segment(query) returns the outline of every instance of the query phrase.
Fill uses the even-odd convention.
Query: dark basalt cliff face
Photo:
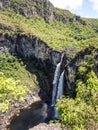
[[[47,45],[46,43],[34,36],[29,37],[25,35],[18,35],[14,37],[12,37],[6,34],[2,35],[4,34],[0,34],[0,52],[5,52],[7,51],[13,54],[17,54],[21,57],[25,59],[29,59],[32,55],[36,57],[34,58],[40,59],[44,61],[48,59],[53,65],[56,65],[60,59],[61,53],[58,51],[54,50]]]
[[[76,54],[76,56],[72,59],[67,55],[68,50],[66,50],[63,52],[56,51],[50,48],[47,44],[36,37],[34,36],[29,37],[25,35],[17,35],[16,37],[12,37],[5,34],[6,35],[1,34],[0,37],[0,53],[9,52],[12,54],[22,58],[25,62],[27,65],[27,69],[29,65],[29,67],[32,68],[32,65],[37,63],[38,68],[45,76],[44,80],[39,73],[37,76],[40,83],[40,89],[41,87],[39,94],[43,101],[47,102],[51,102],[51,98],[52,90],[53,85],[52,85],[55,69],[58,62],[60,61],[62,53],[64,54],[63,61],[61,67],[61,73],[64,69],[65,71],[65,79],[64,77],[65,82],[64,85],[65,93],[66,97],[69,93],[70,92],[72,92],[72,96],[75,96],[75,86],[76,86],[75,82],[77,78],[78,74],[77,72],[79,66],[83,65],[83,62],[85,62],[88,60],[87,56],[92,54],[93,50],[94,52],[93,57],[92,57],[94,60],[94,68],[93,68],[96,74],[98,75],[98,49],[96,49],[93,47],[91,47],[87,48],[80,52]]]
[[[84,66],[85,66],[85,63],[89,63],[87,68],[88,70],[86,71],[90,72],[92,70],[94,71],[97,76],[98,76],[98,49],[97,49],[92,46],[90,46],[90,47],[83,50],[77,53],[76,54],[74,58],[68,61],[68,63],[65,67],[65,84],[64,82],[65,86],[65,95],[68,96],[69,96],[69,92],[71,92],[73,98],[74,96],[75,98],[76,91],[75,93],[76,87],[76,83],[77,79],[81,78],[81,73],[80,75],[78,71],[79,67]],[[90,65],[91,63],[93,66],[92,68]]]
[[[25,62],[27,65],[27,69],[30,68],[32,68],[32,66],[37,64],[38,69],[40,69],[37,71],[41,71],[44,74],[46,78],[42,79],[38,72],[38,79],[40,83],[41,91],[40,90],[40,95],[43,100],[49,100],[51,98],[52,82],[56,65],[60,60],[61,54],[59,51],[54,50],[50,48],[47,44],[36,37],[35,36],[29,37],[25,35],[17,35],[16,37],[12,37],[6,34],[5,35],[1,34],[0,37],[0,53],[10,52],[12,54],[22,58]]]
[[[17,0],[13,1],[9,0],[1,0],[0,3],[0,10],[2,10],[6,9],[12,11],[13,11],[22,15],[30,18],[38,16],[42,17],[46,22],[51,22],[55,20],[60,21],[64,23],[69,22],[74,22],[76,21],[84,25],[86,25],[86,22],[81,19],[80,16],[72,15],[69,11],[65,10],[60,10],[58,11],[63,13],[57,13],[59,12],[55,10],[58,10],[48,1],[50,0],[24,0],[20,1],[22,0],[18,1],[19,0],[15,1]],[[66,12],[68,12],[68,15],[69,13],[71,17],[66,16]]]

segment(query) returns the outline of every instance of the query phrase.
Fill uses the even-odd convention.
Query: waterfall
[[[54,76],[53,85],[52,98],[52,102],[51,106],[55,106],[57,93],[58,83],[60,76],[60,69],[63,57],[62,55],[60,62],[57,64]]]
[[[54,76],[53,85],[52,98],[52,105],[50,106],[54,106],[56,102],[56,99],[57,87],[60,74],[60,69],[61,63],[62,62],[58,63],[56,68]]]
[[[64,70],[61,74],[60,78],[59,79],[58,87],[57,94],[57,98],[55,99],[59,99],[63,94],[63,90],[64,82]]]

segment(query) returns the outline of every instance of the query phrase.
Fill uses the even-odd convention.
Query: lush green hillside
[[[6,112],[9,108],[9,106],[13,100],[19,100],[23,101],[25,95],[31,91],[31,92],[34,91],[35,87],[37,90],[38,84],[37,79],[35,74],[31,73],[28,71],[27,71],[26,67],[22,61],[23,60],[21,60],[14,56],[12,56],[8,53],[4,54],[0,54],[0,110],[2,110],[2,112]],[[33,70],[34,72],[34,67]]]
[[[15,35],[19,33],[24,34],[31,35],[35,35],[44,41],[51,47],[59,50],[67,48],[73,48],[79,50],[83,48],[87,47],[90,45],[94,45],[98,46],[98,33],[98,20],[96,19],[88,19],[79,17],[74,14],[73,14],[67,10],[61,10],[57,8],[54,8],[52,4],[49,2],[44,1],[46,0],[42,0],[42,2],[40,2],[37,0],[29,1],[31,0],[25,1],[27,0],[20,0],[22,1],[17,0],[13,1],[14,0],[8,0],[8,2],[1,0],[2,4],[2,7],[0,13],[0,32],[3,33],[8,33],[11,35]]]
[[[98,33],[98,19],[90,18],[83,18],[83,20],[85,20],[88,26],[89,26],[93,29],[96,30],[94,31]]]
[[[71,49],[78,51],[91,45],[98,47],[98,20],[96,19],[86,19],[79,17],[76,16],[70,12],[66,10],[61,10],[57,8],[54,8],[52,4],[48,2],[48,3],[44,0],[42,0],[42,2],[37,1],[39,0],[32,0],[34,1],[28,0],[26,3],[26,0],[8,0],[8,2],[5,1],[7,0],[1,0],[2,5],[0,8],[0,33],[7,34],[15,36],[18,34],[25,34],[29,36],[34,35],[42,40],[47,43],[50,47],[58,50]],[[6,61],[10,58],[4,56],[4,60],[2,56],[0,56],[1,60],[0,64],[1,66],[1,70],[7,77],[9,76],[14,78],[15,79],[20,79],[22,84],[24,84],[28,85],[33,84],[34,87],[36,81],[31,80],[31,78],[35,80],[35,75],[31,75],[25,68],[25,66],[21,66],[20,61],[11,62],[9,65],[9,61]],[[37,12],[33,16],[34,11]],[[82,19],[83,20],[85,21],[83,23]],[[51,16],[51,20],[49,19]],[[19,68],[16,67],[18,66]]]
[[[98,46],[98,38],[97,34],[93,29],[86,25],[83,25],[77,22],[68,22],[65,24],[61,22],[55,20],[54,22],[50,22],[50,23],[45,22],[45,20],[40,17],[31,18],[27,18],[21,15],[17,14],[13,12],[2,12],[4,11],[0,12],[0,32],[3,33],[7,33],[10,35],[15,35],[19,33],[24,34],[31,35],[35,35],[44,41],[51,47],[55,49],[61,50],[62,49],[69,48],[73,48],[74,45],[74,49],[81,49],[90,45],[94,45]]]
[[[95,48],[98,48],[98,19],[90,19],[82,18],[73,14],[67,10],[63,10],[56,8],[47,0],[0,0],[0,34],[7,34],[14,37],[20,34],[24,34],[30,37],[33,35],[37,37],[43,41],[42,44],[45,42],[47,45],[56,50],[65,50],[67,49],[71,51],[65,51],[70,53],[70,56],[76,55],[75,59],[72,57],[64,57],[64,66],[62,63],[61,70],[64,67],[64,70],[68,76],[68,80],[66,77],[66,83],[70,80],[74,80],[74,82],[72,81],[74,88],[74,99],[68,98],[70,95],[70,90],[72,94],[73,89],[69,90],[69,96],[61,98],[57,103],[56,107],[60,115],[58,120],[55,121],[58,122],[62,125],[62,129],[67,127],[73,130],[78,130],[95,129],[98,123],[98,76],[97,72],[98,68],[97,62],[98,56],[98,50]],[[42,90],[41,95],[39,92],[40,98],[43,94],[42,101],[44,97],[48,103],[47,96],[51,102],[51,97],[52,86],[53,76],[54,69],[51,74],[51,69],[55,68],[54,66],[48,58],[44,58],[43,54],[40,53],[43,58],[38,60],[36,59],[32,56],[32,59],[28,59],[23,61],[20,59],[8,53],[1,53],[0,56],[0,111],[4,112],[8,111],[9,107],[12,102],[19,101],[24,101],[24,96],[32,91],[40,85],[40,87]],[[48,48],[43,47],[39,50],[35,49],[35,53],[41,51],[47,55],[47,49],[49,49],[49,57],[54,60],[56,56],[52,56],[50,50],[53,50]],[[93,45],[94,51],[90,52],[88,48],[92,47]],[[89,55],[86,57],[82,58],[85,54],[86,50]],[[81,53],[75,54],[78,52],[83,49],[83,53]],[[35,47],[32,44],[33,48],[37,48],[39,46]],[[44,72],[44,67],[47,71]],[[66,84],[65,87],[70,86]],[[72,76],[68,75],[72,73]],[[1,43],[3,43],[1,38]],[[46,68],[51,68],[49,70]],[[17,42],[15,45],[19,43]],[[15,49],[17,50],[17,46]],[[41,60],[41,64],[39,63]],[[70,70],[70,66],[72,67]],[[68,84],[72,85],[71,83]],[[36,57],[37,58],[41,57]]]
[[[21,61],[23,60],[17,59],[17,57],[13,56],[12,57],[9,53],[7,54],[0,54],[0,72],[4,73],[5,76],[9,78],[10,77],[12,77],[16,80],[20,80],[20,83],[23,85],[25,85],[29,87],[32,85],[32,87],[36,87],[38,84],[36,80],[36,76],[35,75],[30,73],[30,72],[26,70],[26,65],[23,65],[25,64]]]
[[[76,90],[76,95],[75,99],[63,96],[59,101],[58,99],[57,105],[58,106],[56,106],[58,110],[60,115],[58,120],[55,122],[60,122],[63,130],[67,127],[71,130],[93,130],[93,129],[97,130],[98,128],[98,77],[96,76],[98,73],[98,71],[95,71],[94,73],[95,64],[97,60],[96,57],[94,60],[94,55],[96,55],[96,51],[94,49],[89,55],[88,53],[86,60],[82,61],[82,63],[78,66],[77,71],[77,73],[73,76],[77,77],[75,78]]]

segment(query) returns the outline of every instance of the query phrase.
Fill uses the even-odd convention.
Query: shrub
[[[64,129],[66,128],[64,127],[70,128],[72,130],[86,130],[84,129],[89,128],[90,130],[90,128],[95,126],[97,121],[98,115],[97,117],[97,113],[92,106],[88,105],[84,102],[78,99],[75,100],[67,98],[62,98],[57,104],[57,109],[60,115],[59,117],[59,121],[57,122],[60,122],[63,130]]]
[[[0,74],[0,110],[3,112],[7,112],[9,108],[9,106],[11,103],[11,101],[16,100],[24,101],[24,96],[28,93],[30,93],[29,89],[25,86],[22,86],[18,84],[19,82],[20,81],[16,81],[12,78],[7,78],[1,71]]]
[[[20,80],[20,84],[28,86],[28,87],[32,85],[34,87],[38,86],[38,82],[35,74],[34,73],[30,73],[26,68],[26,66],[21,59],[19,59],[15,56],[10,55],[12,54],[6,53],[4,54],[0,54],[0,72],[2,72],[5,76],[9,78],[10,77],[14,78],[14,80]],[[35,69],[33,66],[32,68],[33,72]]]
[[[75,99],[65,98],[60,99],[57,103],[57,106],[56,106],[59,113],[60,114],[58,122],[60,122],[62,126],[63,130],[66,127],[70,128],[72,130],[83,130],[87,129],[91,130],[95,127],[98,122],[98,79],[93,71],[92,71],[85,75],[86,80],[85,84],[82,80],[78,80],[77,82],[77,86],[76,93],[77,91],[76,97]],[[82,73],[84,70],[83,68],[83,70]]]

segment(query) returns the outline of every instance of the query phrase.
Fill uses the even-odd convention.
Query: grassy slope
[[[17,14],[13,12],[2,12],[1,10],[0,15],[0,25],[1,23],[0,32],[3,33],[9,33],[10,35],[14,35],[19,33],[24,34],[31,35],[35,35],[44,41],[51,47],[55,49],[61,50],[62,49],[69,48],[73,48],[74,45],[74,49],[78,49],[79,50],[88,46],[91,44],[98,46],[98,39],[97,35],[93,29],[88,26],[85,26],[81,24],[76,22],[72,23],[63,24],[62,22],[55,21],[50,23],[46,23],[43,19],[39,17],[33,18],[27,18],[21,15]]]
[[[67,19],[68,18],[72,18],[76,15],[74,14],[69,11],[64,9],[54,8],[56,13],[57,14],[62,16]]]
[[[83,20],[85,20],[88,25],[89,26],[93,28],[94,30],[98,32],[98,19],[92,18],[83,18]]]
[[[23,62],[19,59],[18,59],[14,56],[9,55],[11,54],[0,54],[0,72],[3,72],[5,76],[9,78],[9,77],[13,77],[15,80],[19,80],[20,82],[20,84],[25,85],[29,87],[32,86],[31,90],[32,89],[34,88],[39,85],[38,84],[38,83],[36,79],[37,79],[35,74],[32,73],[32,74],[28,71],[27,71],[26,67]]]

